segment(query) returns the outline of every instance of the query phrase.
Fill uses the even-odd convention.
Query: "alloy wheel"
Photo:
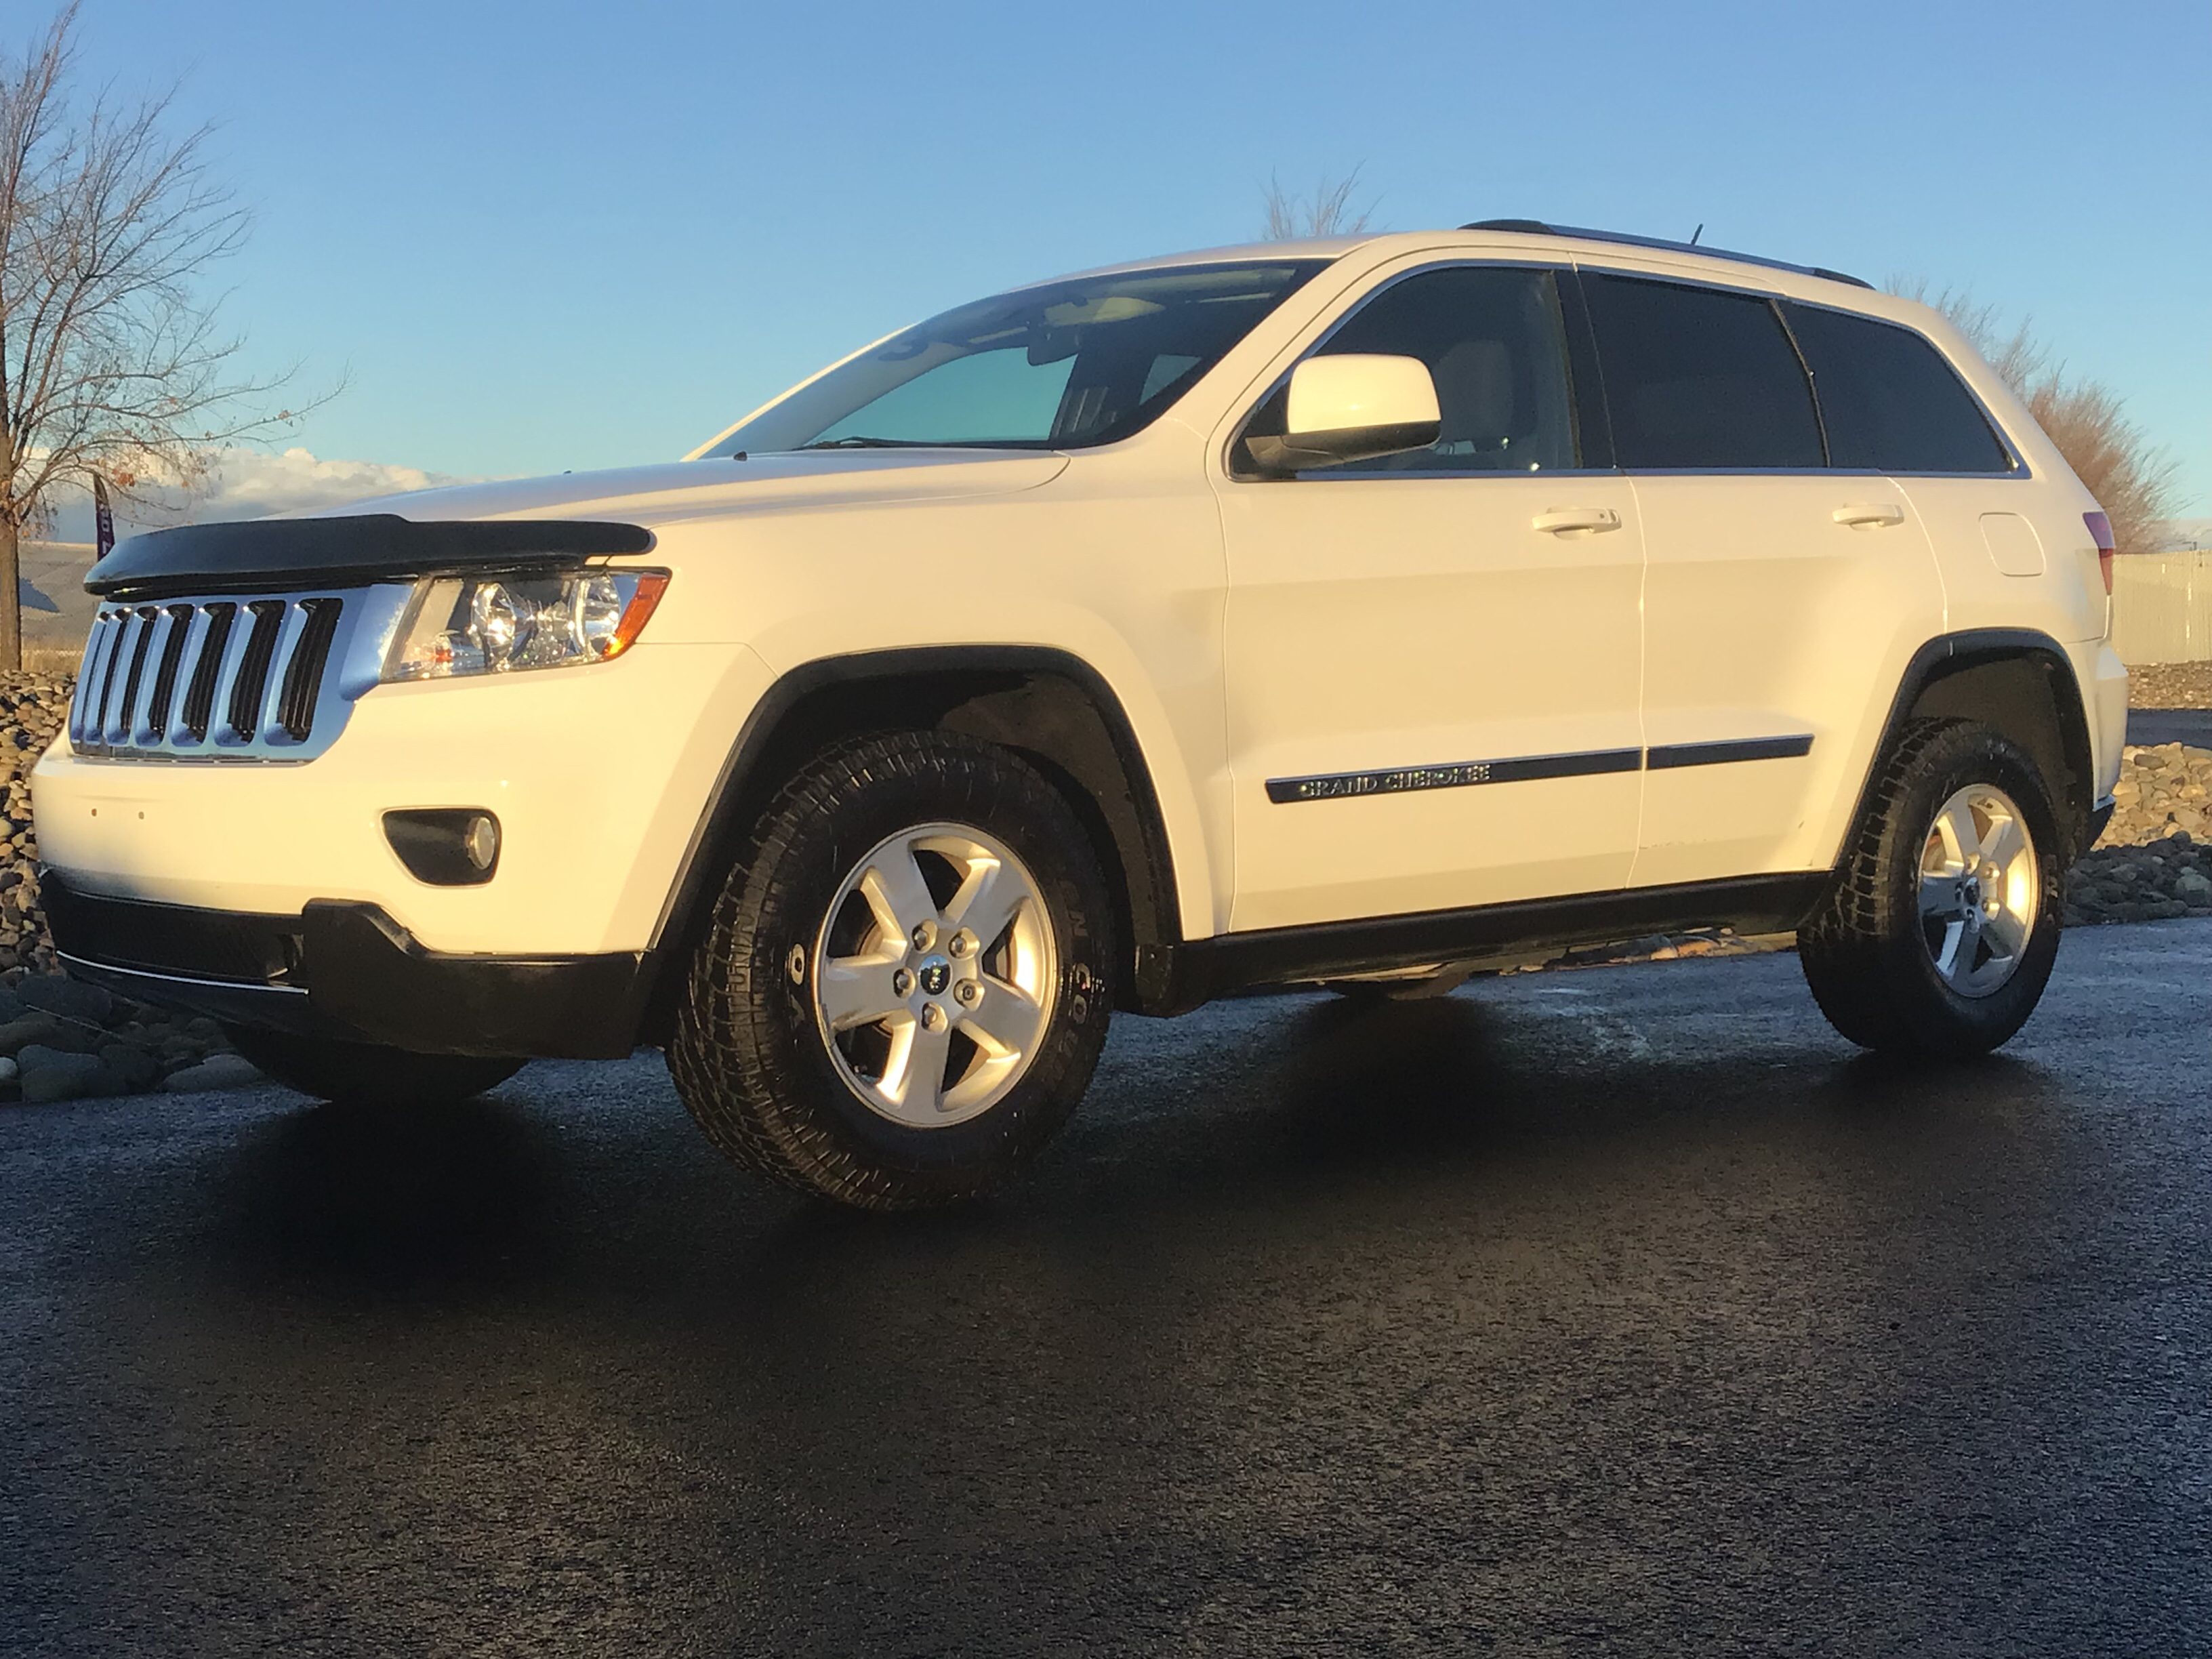
[[[1042,894],[1028,868],[1003,843],[972,827],[939,822],[902,830],[878,844],[848,872],[828,908],[809,963],[794,957],[793,977],[810,988],[819,1031],[840,1076],[870,1109],[893,1122],[916,1128],[944,1127],[974,1118],[1005,1098],[1032,1062],[1049,1029],[1057,984],[1057,946]]]
[[[1923,939],[1937,974],[1954,992],[1969,998],[1988,997],[2008,981],[2020,964],[2034,927],[2041,896],[2039,860],[2021,809],[2002,789],[1974,783],[1955,792],[1942,805],[1928,830],[1920,861],[1918,911]]]

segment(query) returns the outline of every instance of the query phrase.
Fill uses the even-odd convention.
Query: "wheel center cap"
[[[918,965],[917,976],[921,987],[926,994],[934,997],[942,994],[949,985],[951,975],[950,961],[941,956],[932,955]]]

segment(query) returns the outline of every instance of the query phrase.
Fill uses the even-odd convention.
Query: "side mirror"
[[[1249,436],[1245,443],[1254,460],[1268,471],[1281,473],[1364,460],[1426,447],[1437,441],[1441,415],[1433,381],[1426,366],[1417,358],[1396,356],[1347,354],[1311,357],[1296,366],[1289,383],[1284,436]]]

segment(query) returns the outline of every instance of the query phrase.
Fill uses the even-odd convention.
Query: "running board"
[[[1562,950],[1610,943],[1650,933],[1725,927],[1746,934],[1793,932],[1810,913],[1831,882],[1831,872],[1822,871],[1760,875],[1717,881],[1603,891],[1563,897],[1228,934],[1182,944],[1139,949],[1138,963],[1139,996],[1146,1013],[1176,1014],[1236,991],[1310,980],[1486,958],[1541,948]]]

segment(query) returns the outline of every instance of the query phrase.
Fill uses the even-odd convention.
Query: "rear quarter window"
[[[1811,371],[1833,467],[1895,473],[1990,474],[2011,471],[2014,461],[1960,376],[1929,341],[1909,329],[1854,314],[1784,301],[1784,313]]]

